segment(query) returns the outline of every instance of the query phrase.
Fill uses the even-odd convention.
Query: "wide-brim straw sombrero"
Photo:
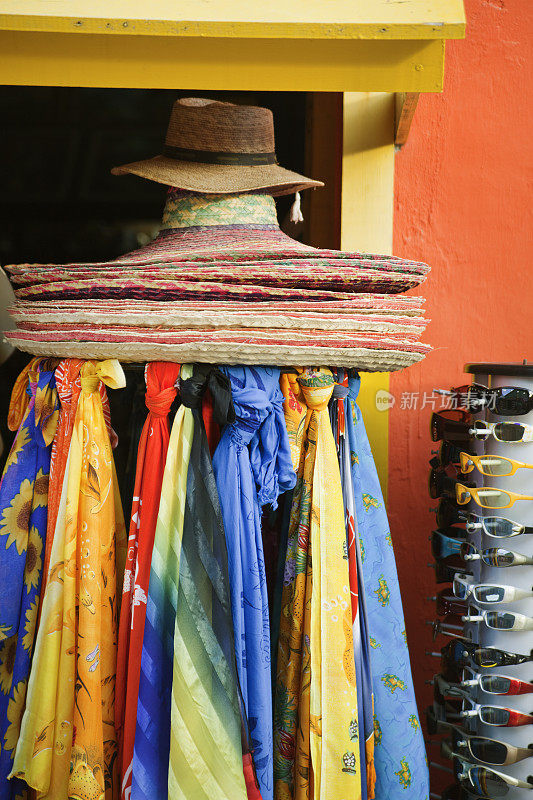
[[[124,362],[159,360],[235,364],[269,364],[279,366],[310,365],[324,365],[354,367],[366,371],[393,371],[407,367],[423,359],[432,348],[427,344],[372,335],[344,335],[337,332],[278,330],[265,329],[261,331],[218,330],[174,331],[145,328],[73,326],[63,326],[44,330],[18,330],[5,333],[9,342],[20,349],[35,355],[97,359],[116,358]]]
[[[276,196],[325,185],[321,181],[313,180],[278,165],[275,150],[273,116],[269,109],[253,106],[243,106],[200,98],[184,98],[177,101],[173,107],[162,153],[150,158],[137,161],[113,168],[112,173],[117,175],[132,174],[166,185],[194,192],[230,194],[242,192],[262,191]]]
[[[152,243],[110,262],[55,264],[23,264],[6,266],[19,299],[54,298],[127,297],[153,299],[239,299],[243,302],[298,299],[342,301],[360,292],[400,293],[423,283],[430,268],[424,263],[393,256],[312,248],[288,237],[277,226],[253,225],[247,227],[237,225],[197,226],[180,229],[163,229]],[[256,203],[265,196],[255,196],[252,202]]]
[[[423,317],[421,307],[413,304],[389,304],[378,296],[370,306],[368,298],[377,297],[366,295],[358,309],[353,302],[347,307],[332,307],[332,303],[262,303],[214,302],[209,305],[209,316],[206,315],[205,303],[174,301],[161,302],[132,300],[127,303],[117,300],[90,300],[80,304],[78,300],[34,301],[18,301],[11,305],[10,313],[20,329],[45,331],[47,327],[96,325],[105,326],[131,326],[139,328],[177,329],[192,330],[209,328],[216,329],[278,329],[311,330],[383,334],[390,337],[397,336],[403,339],[418,340],[423,332],[428,321]]]
[[[418,342],[425,325],[421,297],[403,297],[398,294],[424,281],[429,268],[424,263],[385,255],[319,250],[292,240],[279,230],[273,197],[264,194],[214,195],[194,195],[171,189],[160,234],[151,244],[109,262],[66,264],[25,264],[8,266],[17,299],[12,311],[19,329],[7,335],[11,343],[28,352],[65,357],[94,358],[112,357],[127,361],[164,360],[277,365],[326,365],[353,367],[369,371],[392,371],[420,361],[431,348]]]

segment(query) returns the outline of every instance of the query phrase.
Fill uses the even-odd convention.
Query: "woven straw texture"
[[[112,169],[113,174],[120,175],[129,173],[160,183],[194,192],[209,193],[232,193],[262,190],[273,195],[280,195],[308,188],[323,186],[322,182],[311,179],[281,167],[277,163],[248,166],[241,164],[228,164],[208,163],[212,153],[231,154],[266,154],[275,152],[274,131],[272,112],[266,108],[236,105],[198,98],[184,98],[177,101],[173,107],[165,140],[165,154],[119,166]],[[179,157],[170,157],[166,152],[169,148],[181,149],[198,153],[193,162]],[[205,164],[200,160],[205,153]]]
[[[276,365],[335,365],[374,371],[388,371],[403,368],[423,358],[431,348],[419,341],[427,322],[422,313],[423,299],[397,294],[423,282],[429,269],[423,263],[382,255],[319,250],[295,242],[277,229],[274,200],[265,195],[205,198],[171,190],[164,213],[165,228],[151,244],[111,262],[58,265],[12,265],[9,269],[17,298],[10,310],[18,329],[5,335],[8,341],[29,352],[64,357],[115,357],[126,360],[158,359],[220,363],[266,363]]]
[[[267,313],[223,312],[219,313],[211,311],[209,327],[213,329],[222,328],[256,329],[269,328],[277,328],[301,330],[317,329],[323,331],[375,332],[391,335],[400,335],[405,338],[419,338],[425,328],[426,320],[420,319],[416,321],[409,317],[386,315],[363,315],[347,314],[341,315],[309,313],[289,313],[279,314]],[[158,327],[162,329],[206,329],[206,311],[151,313],[137,313],[128,309],[115,312],[109,310],[100,312],[86,309],[75,309],[69,314],[64,311],[54,313],[47,310],[40,313],[27,313],[20,309],[9,309],[20,329],[44,330],[50,325],[86,325],[119,326]]]
[[[375,351],[367,348],[340,349],[333,347],[315,348],[308,346],[299,347],[279,345],[274,348],[269,345],[218,345],[209,340],[192,344],[175,345],[171,344],[114,343],[58,341],[54,342],[42,341],[30,342],[14,335],[9,337],[10,343],[22,350],[37,355],[46,355],[64,358],[106,359],[115,358],[123,362],[162,360],[173,361],[180,363],[193,362],[232,364],[268,364],[280,366],[313,366],[319,364],[342,365],[346,367],[355,367],[363,371],[376,372],[395,371],[410,366],[425,358],[423,353],[380,350]]]

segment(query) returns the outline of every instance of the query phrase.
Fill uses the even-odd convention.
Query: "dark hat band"
[[[181,148],[165,144],[163,151],[163,155],[173,159],[197,163],[242,166],[253,166],[277,164],[277,161],[275,152],[268,153],[260,152],[251,153],[215,151],[205,151]]]

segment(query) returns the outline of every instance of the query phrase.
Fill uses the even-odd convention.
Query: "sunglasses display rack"
[[[444,646],[449,658],[441,660],[443,674],[434,679],[436,701],[427,724],[432,741],[436,743],[435,716],[445,723],[438,725],[443,759],[437,760],[437,754],[431,746],[431,763],[452,770],[455,784],[430,797],[454,800],[507,797],[511,800],[533,800],[533,365],[469,364],[464,369],[473,376],[470,390],[461,387],[457,408],[467,407],[468,441],[459,422],[461,414],[450,413],[437,432],[443,442],[430,483],[430,492],[440,504],[437,526],[444,536],[433,535],[433,554],[438,556],[437,579],[443,580],[442,569],[448,565],[450,579],[456,566],[464,564],[465,578],[459,566],[455,581],[436,585],[439,599],[435,645]],[[462,673],[453,666],[461,654],[466,665]],[[480,652],[473,657],[465,656],[473,647],[477,642]],[[457,540],[465,541],[459,554],[449,555],[461,547]],[[465,645],[452,634],[466,636]],[[437,426],[432,419],[433,440]],[[492,649],[494,653],[493,665],[489,664]],[[462,757],[450,760],[453,753]],[[473,457],[459,456],[462,451]]]

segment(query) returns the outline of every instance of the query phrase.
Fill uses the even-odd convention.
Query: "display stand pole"
[[[489,387],[518,386],[533,392],[533,365],[470,364],[465,367],[466,371],[473,373],[475,382],[483,383]],[[473,638],[483,645],[496,647],[512,652],[527,654],[533,649],[533,631],[518,632],[494,630],[481,623],[473,630]],[[533,566],[517,566],[506,568],[490,567],[482,563],[481,568],[481,578],[482,582],[505,584],[528,590],[533,590]],[[533,743],[533,725],[503,728],[480,724],[478,734],[521,747],[527,747]],[[533,442],[503,443],[490,436],[484,443],[484,453],[498,455],[533,464]],[[484,477],[484,485],[506,489],[522,494],[533,495],[533,470],[520,469],[511,477]],[[508,707],[526,713],[533,713],[533,694],[510,696],[489,695],[478,690],[476,700],[480,703]],[[533,535],[524,535],[499,540],[482,534],[481,546],[485,548],[499,546],[533,557]],[[533,500],[518,500],[511,508],[493,511],[483,510],[485,515],[503,516],[525,525],[533,526]],[[519,665],[502,667],[481,671],[515,677],[529,682],[533,680],[533,662]],[[526,759],[517,763],[502,767],[500,771],[522,780],[533,774],[533,760]],[[533,597],[498,606],[497,611],[514,611],[533,618]],[[533,425],[533,411],[525,415],[500,417],[487,410],[485,417],[488,422],[509,421]],[[526,789],[510,788],[509,799],[531,800],[531,792]]]

